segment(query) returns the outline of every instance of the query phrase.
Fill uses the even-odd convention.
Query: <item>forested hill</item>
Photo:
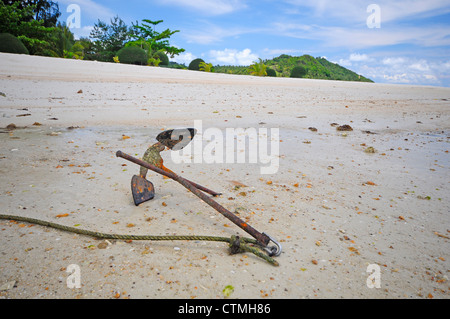
[[[264,60],[263,62],[267,67],[267,76],[288,77],[298,77],[314,79],[321,79],[368,82],[373,82],[373,81],[348,69],[337,64],[330,62],[324,58],[315,58],[309,55],[297,56],[292,56],[284,54],[270,60]],[[215,66],[215,72],[237,74],[248,74],[248,67],[242,66]],[[295,75],[291,74],[294,68],[296,69]]]

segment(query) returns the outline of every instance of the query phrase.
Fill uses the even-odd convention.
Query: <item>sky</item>
[[[214,65],[249,65],[259,59],[270,59],[285,54],[296,56],[307,54],[317,57],[324,57],[331,62],[339,64],[378,83],[442,86],[450,87],[450,0],[347,0],[313,0],[168,0],[57,0],[61,13],[60,21],[68,23],[76,37],[88,36],[97,20],[109,23],[111,18],[118,16],[128,25],[144,19],[163,20],[157,27],[158,32],[166,29],[181,30],[170,38],[171,45],[184,48],[185,52],[170,60],[188,65],[196,57]]]

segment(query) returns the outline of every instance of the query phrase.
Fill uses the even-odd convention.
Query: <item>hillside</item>
[[[263,61],[267,68],[275,71],[277,77],[289,77],[293,68],[297,66],[300,66],[304,68],[306,72],[303,78],[337,80],[349,81],[372,82],[373,81],[337,64],[330,62],[324,58],[315,58],[309,55],[304,55],[299,57],[284,55],[268,60]],[[214,66],[215,72],[235,74],[249,74],[247,66]]]

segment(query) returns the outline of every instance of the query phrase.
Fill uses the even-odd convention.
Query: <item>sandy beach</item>
[[[231,75],[1,53],[0,62],[0,214],[27,216],[100,232],[121,234],[243,236],[247,234],[176,182],[149,171],[148,178],[155,184],[156,198],[137,207],[133,204],[130,186],[131,177],[139,172],[138,166],[114,155],[119,150],[140,158],[161,130],[191,126],[201,121],[203,133],[210,127],[225,132],[227,128],[279,129],[278,169],[272,174],[261,174],[261,163],[210,163],[204,162],[175,163],[169,151],[163,152],[165,166],[184,177],[223,194],[216,201],[259,230],[277,239],[283,248],[278,268],[249,253],[230,255],[225,243],[185,241],[166,242],[102,240],[25,223],[0,220],[0,298],[190,298],[224,299],[224,287],[231,285],[234,289],[228,298],[285,299],[312,298],[450,298],[450,252],[450,88]],[[78,266],[80,289],[67,284],[73,265]],[[352,131],[338,131],[336,124],[352,126]],[[208,138],[200,132],[196,137],[207,144]]]

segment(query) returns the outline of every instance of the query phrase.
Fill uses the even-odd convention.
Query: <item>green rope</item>
[[[256,240],[249,238],[233,236],[230,238],[226,237],[210,236],[186,235],[135,235],[111,234],[98,232],[67,226],[60,224],[33,218],[22,216],[8,215],[0,214],[0,219],[19,221],[49,227],[68,232],[75,233],[92,237],[103,239],[130,240],[139,240],[160,241],[171,240],[169,241],[182,240],[208,241],[225,242],[229,243],[231,253],[246,252],[250,252],[263,259],[275,266],[279,265],[277,261],[263,252],[262,250],[254,246],[248,244],[257,245],[259,244]]]

